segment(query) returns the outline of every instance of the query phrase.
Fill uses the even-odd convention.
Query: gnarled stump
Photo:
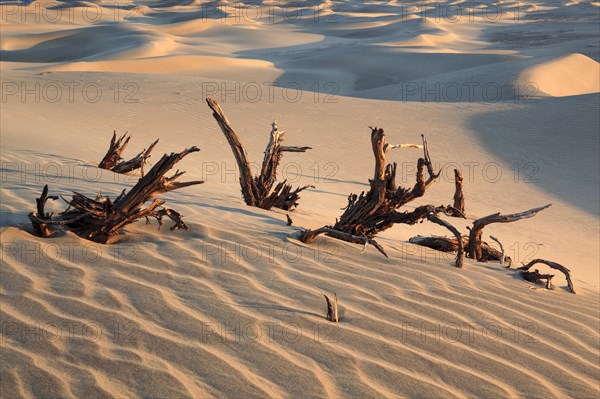
[[[570,270],[564,266],[554,262],[542,259],[534,259],[527,264],[517,269],[519,270],[526,271],[530,269],[534,265],[540,263],[544,264],[554,269],[561,271],[565,276],[571,293],[575,294],[574,287],[571,278],[570,274]],[[535,271],[540,273],[537,270]]]
[[[42,226],[61,225],[66,226],[82,238],[101,243],[105,243],[120,232],[125,226],[142,218],[154,217],[161,223],[163,217],[167,216],[175,223],[172,229],[189,229],[182,219],[179,213],[171,209],[162,207],[165,201],[155,198],[150,205],[145,207],[145,203],[157,195],[166,192],[189,186],[204,183],[200,181],[180,182],[175,181],[186,172],[177,172],[171,177],[164,176],[177,162],[190,153],[200,151],[197,147],[191,147],[179,153],[165,154],[157,164],[128,192],[123,191],[113,202],[110,198],[99,195],[92,199],[76,192],[70,201],[65,201],[69,204],[68,208],[57,217],[46,214],[43,208],[47,194],[48,189],[46,185],[38,202],[37,212],[29,215],[36,232],[42,236],[47,236]]]
[[[276,122],[273,121],[269,142],[266,148],[260,174],[259,176],[253,178],[246,151],[218,103],[211,98],[207,98],[206,102],[213,112],[213,116],[216,120],[229,143],[232,150],[240,171],[240,184],[243,197],[247,205],[267,209],[274,207],[289,211],[298,206],[299,192],[314,186],[308,185],[292,190],[292,186],[283,181],[272,190],[276,177],[277,168],[284,152],[304,152],[312,147],[297,147],[283,146],[284,132],[278,130]]]
[[[411,212],[398,212],[397,209],[409,202],[423,195],[439,174],[434,173],[430,158],[426,138],[422,135],[423,146],[405,144],[395,145],[386,143],[384,129],[371,128],[371,141],[375,162],[374,178],[370,182],[370,190],[359,195],[351,194],[344,212],[334,225],[312,230],[304,230],[299,237],[302,242],[309,243],[322,233],[331,237],[354,243],[371,244],[386,256],[385,251],[374,239],[377,234],[391,227],[397,223],[414,224],[433,214],[446,211],[446,207],[435,207],[431,205],[420,206]],[[397,164],[386,164],[386,158],[388,151],[394,148],[422,148],[425,156],[417,161],[416,184],[410,189],[396,186],[395,180]],[[427,168],[428,177],[425,181],[424,168]]]

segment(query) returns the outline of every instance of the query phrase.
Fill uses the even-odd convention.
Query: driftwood
[[[551,206],[551,204],[547,204],[547,205],[522,212],[513,214],[503,215],[499,213],[492,214],[479,219],[475,220],[471,229],[470,230],[469,238],[467,248],[467,256],[472,259],[476,259],[478,261],[484,261],[489,260],[484,256],[481,248],[483,228],[488,225],[494,223],[507,223],[529,218],[533,217],[539,212]]]
[[[453,199],[454,199],[453,205],[449,208],[449,216],[466,218],[465,207],[465,202],[464,195],[462,190],[463,186],[463,177],[461,171],[457,169],[454,169],[455,181],[455,191]]]
[[[180,182],[175,181],[186,172],[177,171],[170,177],[164,176],[178,162],[188,154],[199,151],[198,147],[191,147],[179,153],[165,154],[146,175],[139,179],[136,185],[128,192],[124,191],[113,201],[101,195],[97,195],[94,200],[74,191],[71,201],[64,200],[70,206],[58,216],[53,218],[51,214],[47,214],[44,210],[44,204],[48,198],[57,198],[47,196],[48,186],[44,187],[41,197],[37,201],[38,206],[36,212],[32,212],[29,216],[35,232],[45,238],[51,234],[49,226],[58,225],[66,226],[81,237],[99,243],[105,243],[118,234],[126,225],[134,222],[139,219],[153,217],[157,219],[161,226],[164,215],[168,217],[175,223],[171,229],[189,229],[178,212],[162,206],[166,201],[159,199],[154,199],[151,204],[145,207],[145,203],[159,194],[189,186],[204,183],[200,181]]]
[[[240,171],[240,184],[243,197],[247,205],[269,210],[274,207],[289,211],[298,206],[299,193],[306,189],[315,187],[308,185],[292,190],[292,186],[283,181],[279,183],[273,188],[276,178],[277,168],[282,158],[283,152],[304,152],[312,147],[302,147],[282,146],[285,132],[279,131],[275,120],[272,124],[269,142],[266,148],[262,165],[260,175],[255,177],[252,174],[246,151],[218,103],[211,98],[207,98],[206,102],[213,112],[213,116],[216,120],[229,143],[234,155]]]
[[[327,320],[334,322],[339,322],[338,307],[337,295],[338,294],[334,293],[334,300],[335,301],[331,302],[328,296],[324,294],[327,304],[327,314],[326,316]]]
[[[446,212],[447,208],[430,205],[419,206],[411,212],[398,212],[397,209],[417,198],[422,196],[439,175],[433,171],[426,139],[422,134],[423,145],[405,144],[395,145],[387,143],[384,131],[375,127],[371,129],[371,141],[375,162],[374,178],[370,182],[370,190],[359,195],[351,194],[348,198],[348,204],[344,209],[343,213],[334,225],[312,230],[302,230],[299,239],[308,244],[321,234],[353,243],[370,244],[374,246],[382,253],[387,256],[384,250],[374,239],[377,234],[391,227],[398,222],[411,225],[439,212]],[[410,189],[396,186],[396,175],[397,163],[387,164],[387,155],[388,151],[395,148],[423,148],[424,156],[417,161],[416,184]],[[424,178],[424,169],[427,169],[428,179]]]
[[[534,259],[527,264],[517,269],[519,270],[526,271],[530,269],[534,265],[540,263],[544,264],[554,269],[561,271],[565,276],[571,293],[575,294],[574,286],[572,282],[569,269],[555,262],[550,261],[542,259]],[[540,273],[536,269],[534,273]],[[548,284],[550,283],[548,279]],[[523,276],[525,277],[525,273]],[[531,276],[531,274],[528,275]]]
[[[459,248],[458,239],[441,236],[419,236],[410,237],[409,242],[418,245],[427,247],[436,250],[444,252],[458,252]],[[486,242],[482,241],[481,246],[483,257],[487,260],[500,260],[502,253],[490,245]],[[462,236],[463,249],[468,245],[468,237]],[[510,257],[506,255],[505,261],[510,263],[512,261]]]
[[[142,176],[144,175],[144,170],[143,168],[159,140],[158,139],[147,148],[143,150],[133,158],[127,161],[123,161],[122,155],[132,137],[127,135],[127,133],[117,139],[116,130],[113,134],[109,148],[106,154],[97,167],[104,169],[110,170],[116,173],[125,174],[140,168]]]

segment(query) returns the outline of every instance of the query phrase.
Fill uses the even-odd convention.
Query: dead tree
[[[319,234],[325,234],[331,237],[353,243],[370,244],[377,248],[380,252],[387,256],[383,248],[373,239],[376,235],[398,223],[402,223],[411,225],[439,212],[446,211],[446,207],[436,207],[432,205],[419,206],[411,212],[399,212],[398,208],[423,195],[439,175],[433,171],[426,139],[422,134],[423,145],[405,144],[395,145],[387,143],[384,131],[376,127],[371,129],[371,141],[375,162],[374,178],[370,182],[370,190],[359,195],[351,194],[348,198],[348,204],[344,209],[343,213],[334,225],[321,227],[315,230],[305,230],[301,232],[300,240],[306,243],[311,243]],[[410,189],[396,186],[396,175],[397,163],[387,164],[387,155],[388,151],[395,148],[423,148],[424,156],[417,161],[416,184]],[[428,179],[424,178],[424,169],[427,169]]]
[[[452,207],[449,206],[449,216],[458,217],[465,217],[465,201],[464,196],[462,191],[463,185],[463,177],[461,171],[457,169],[454,169],[455,181],[455,186],[454,201]]]
[[[533,217],[539,212],[551,206],[551,204],[547,204],[547,205],[522,212],[513,214],[503,215],[499,213],[492,214],[479,219],[475,220],[471,229],[470,230],[469,238],[467,248],[467,256],[472,259],[476,259],[478,261],[484,261],[488,260],[483,255],[481,247],[483,228],[488,225],[494,223],[507,223],[529,218]]]
[[[113,202],[107,197],[99,195],[92,199],[74,191],[71,201],[64,200],[70,206],[58,216],[54,217],[44,211],[44,204],[48,198],[56,199],[56,197],[47,197],[48,187],[44,187],[41,197],[37,199],[37,210],[29,215],[35,232],[46,238],[51,234],[49,226],[58,225],[65,226],[81,237],[99,243],[106,243],[120,232],[125,226],[142,218],[155,217],[161,225],[163,216],[169,217],[174,223],[171,230],[180,229],[190,230],[178,212],[168,208],[163,207],[165,200],[153,199],[156,195],[181,188],[202,183],[202,181],[179,182],[175,181],[186,172],[177,171],[170,177],[164,176],[172,167],[188,154],[199,151],[198,147],[191,147],[179,153],[165,154],[157,164],[146,175],[139,179],[136,185],[128,192],[124,190]],[[149,206],[144,205],[153,198]]]
[[[211,98],[207,98],[206,102],[213,112],[213,116],[216,120],[229,143],[238,165],[240,172],[240,184],[243,197],[247,205],[267,209],[274,207],[286,210],[292,210],[298,206],[299,192],[314,186],[308,185],[292,190],[292,186],[284,181],[279,183],[273,188],[276,179],[277,168],[282,158],[283,152],[304,152],[312,147],[297,147],[283,146],[284,132],[278,130],[276,122],[273,122],[269,142],[265,150],[264,158],[259,176],[253,177],[246,151],[218,103]]]
[[[325,300],[326,298],[327,308],[327,312],[326,319],[333,322],[339,322],[338,307],[337,295],[338,294],[334,293],[334,299],[333,304],[330,300],[328,296],[324,294]]]
[[[534,265],[540,263],[544,264],[554,269],[561,271],[565,275],[567,282],[569,288],[571,293],[575,294],[574,286],[573,285],[570,274],[570,270],[564,266],[554,262],[542,259],[534,259],[527,264],[517,269],[519,270],[526,271],[530,269]],[[537,269],[535,272],[539,272]],[[548,279],[548,285],[550,282]],[[544,274],[540,276],[545,276]]]
[[[142,151],[129,161],[123,161],[122,155],[128,145],[131,138],[126,133],[117,140],[116,131],[114,131],[109,148],[106,154],[97,167],[104,169],[110,170],[116,173],[125,174],[140,168],[142,176],[145,174],[143,168],[159,140],[158,139],[147,148]]]

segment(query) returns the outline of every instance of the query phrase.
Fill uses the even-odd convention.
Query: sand
[[[262,2],[260,8],[235,2],[168,1],[137,4],[35,2],[24,8],[15,3],[1,3],[0,73],[2,82],[0,235],[2,244],[0,284],[1,303],[0,397],[17,397],[558,397],[600,397],[600,303],[599,84],[598,2],[544,0],[534,9],[503,2],[472,8],[470,2],[420,3],[407,7],[398,2],[302,1],[286,7],[277,2]],[[467,262],[462,270],[452,267],[453,256],[412,245],[407,240],[417,234],[448,234],[442,227],[428,223],[394,227],[379,237],[390,259],[373,250],[323,237],[308,246],[297,239],[298,230],[332,224],[350,193],[365,190],[374,170],[368,126],[383,126],[391,143],[418,143],[426,133],[435,167],[443,172],[425,196],[410,205],[451,203],[454,167],[463,169],[468,220],[451,219],[463,231],[477,218],[496,212],[513,213],[549,203],[553,206],[529,220],[489,226],[483,236],[498,236],[517,265],[537,257],[552,260],[571,268],[577,295],[568,293],[564,277],[558,272],[552,290],[523,281],[517,271],[492,263]],[[138,221],[109,245],[96,245],[65,231],[45,240],[34,236],[27,216],[45,183],[53,194],[101,193],[115,197],[139,178],[96,169],[114,130],[134,136],[126,155],[131,156],[160,137],[152,162],[162,154],[196,145],[202,150],[180,162],[188,179],[206,183],[163,195],[169,205],[181,212],[192,231],[174,231]],[[297,185],[314,184],[317,188],[303,192],[291,226],[286,226],[286,212],[248,208],[241,199],[235,161],[203,98],[209,95],[219,101],[255,163],[261,159],[273,118],[286,133],[286,144],[313,146],[307,154],[286,153],[279,175]],[[399,164],[398,184],[412,185],[418,150],[404,149],[389,156]],[[341,323],[326,322],[323,292],[340,300]],[[47,207],[57,212],[65,208],[59,199]]]

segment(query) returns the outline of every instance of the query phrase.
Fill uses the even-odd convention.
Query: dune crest
[[[559,97],[595,93],[600,92],[600,63],[582,54],[571,54],[528,68],[521,73],[518,80],[522,82],[535,82],[539,88],[540,92],[550,96]]]

